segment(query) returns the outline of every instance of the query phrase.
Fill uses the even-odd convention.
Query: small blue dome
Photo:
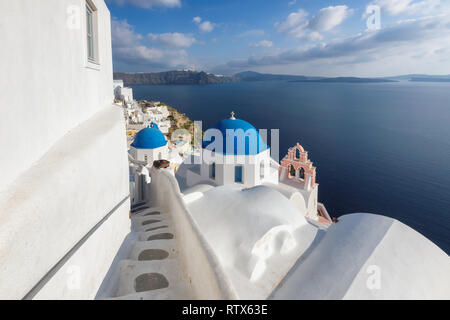
[[[205,135],[206,139],[204,139],[202,145],[204,149],[207,149],[212,151],[219,152],[225,155],[255,155],[269,148],[260,135],[257,129],[249,123],[243,120],[234,118],[234,114],[233,112],[231,118],[222,120],[213,125],[207,130]],[[207,133],[209,129],[215,129],[220,130],[224,139],[223,140],[222,150],[210,150],[217,146],[212,145],[215,139],[214,135],[208,137]],[[245,148],[243,148],[238,143],[238,136],[234,133],[241,129],[245,134]],[[234,150],[231,150],[231,142],[229,148],[227,148],[227,138],[234,136]]]
[[[167,142],[163,133],[159,129],[156,123],[152,122],[149,127],[141,130],[137,133],[131,146],[137,149],[154,149],[165,146]]]

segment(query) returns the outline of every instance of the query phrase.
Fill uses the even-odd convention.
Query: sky
[[[111,13],[114,71],[119,72],[153,72],[189,69],[227,75],[249,70],[263,73],[290,74],[313,76],[348,76],[371,77],[410,74],[450,74],[450,0],[350,0],[334,1],[312,0],[105,0]]]

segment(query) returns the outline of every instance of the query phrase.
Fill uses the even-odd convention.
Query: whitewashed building
[[[123,80],[113,80],[113,87],[115,99],[118,100],[125,102],[126,104],[130,104],[134,101],[133,94],[133,89],[128,87],[125,87],[124,84]]]
[[[168,143],[163,133],[159,129],[156,123],[152,122],[148,127],[141,130],[137,133],[132,144],[130,148],[130,153],[134,159],[145,162],[151,166],[155,160],[168,159],[169,151],[168,147]]]
[[[113,87],[115,100],[122,100],[122,89],[124,86],[123,80],[113,80]]]
[[[230,185],[243,188],[253,187],[265,183],[278,183],[278,166],[271,158],[270,149],[260,135],[257,129],[247,122],[243,120],[235,118],[233,113],[230,118],[221,120],[206,130],[203,142],[201,165],[197,168],[193,170],[189,170],[186,182],[189,186],[195,184],[201,181],[209,181],[217,185]]]
[[[110,13],[103,0],[16,0],[0,2],[0,37],[3,48],[0,52],[0,84],[8,95],[0,95],[0,147],[3,151],[0,160],[0,299],[94,299],[104,284],[114,259],[130,229],[129,211],[130,206],[127,149],[122,109],[114,105]]]

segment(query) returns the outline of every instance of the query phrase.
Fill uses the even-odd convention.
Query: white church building
[[[232,185],[245,188],[253,187],[265,183],[278,183],[278,165],[271,159],[270,150],[260,135],[258,130],[249,123],[243,120],[235,118],[233,112],[230,118],[221,120],[206,130],[205,137],[203,138],[202,161],[199,174],[195,178],[196,172],[190,171],[193,174],[188,178],[192,183],[209,180],[218,185]]]
[[[149,126],[139,131],[136,135],[133,142],[130,147],[130,153],[134,159],[139,161],[143,161],[150,165],[156,160],[168,159],[169,155],[168,142],[163,133],[159,129],[157,123],[151,122]]]

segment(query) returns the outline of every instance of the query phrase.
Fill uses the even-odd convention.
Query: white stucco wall
[[[100,64],[96,67],[87,63],[85,8],[85,0],[47,0],[43,1],[15,0],[13,1],[0,1],[0,36],[3,50],[0,50],[0,69],[2,73],[0,80],[0,86],[5,94],[0,95],[1,116],[0,121],[0,145],[3,150],[8,150],[8,156],[0,156],[0,190],[4,188],[48,151],[51,146],[70,130],[113,102],[112,77],[112,61],[110,27],[110,14],[103,0],[92,0],[98,9],[99,57]],[[80,17],[78,26],[72,24],[73,8],[79,8]]]
[[[270,185],[271,187],[276,189],[293,202],[300,212],[305,216],[312,219],[317,219],[318,217],[317,213],[318,199],[318,184],[309,190],[305,190],[301,184],[297,181],[293,179],[282,179],[278,185]]]
[[[114,212],[93,234],[88,237],[86,242],[81,245],[75,252],[61,267],[38,292],[32,299],[87,299],[91,300],[95,298],[104,281],[110,284],[106,274],[114,264],[114,259],[118,254],[118,249],[122,246],[129,231],[130,225],[129,213],[130,207],[130,201],[126,200]]]
[[[307,258],[298,261],[283,281],[279,288],[272,293],[271,298],[276,299],[450,299],[450,260],[447,254],[429,240],[414,230],[394,219],[378,215],[357,213],[341,216],[339,222],[330,226],[324,237]]]
[[[155,160],[168,159],[169,151],[167,145],[154,149],[139,149],[132,147],[130,147],[130,153],[133,157],[135,159],[139,161],[145,161],[145,156],[147,156],[147,163],[151,166]]]
[[[89,299],[94,297],[126,234],[130,231],[129,214],[129,181],[125,127],[121,108],[113,105],[112,61],[110,27],[110,14],[103,0],[91,0],[97,8],[98,22],[99,65],[87,62],[85,7],[85,0],[47,0],[43,1],[15,0],[0,2],[0,37],[4,50],[0,50],[0,69],[5,76],[0,78],[0,85],[6,94],[0,95],[0,148],[5,152],[0,161],[0,299],[43,298],[62,299],[66,298]],[[80,269],[81,277],[77,288],[68,288],[68,270],[73,271],[72,265]],[[76,20],[70,20],[71,14]]]
[[[130,102],[130,104],[133,100],[133,92],[132,88],[127,87],[123,87],[121,91],[123,98],[126,102]]]
[[[270,167],[271,160],[270,155],[270,149],[264,151],[255,155],[223,155],[219,153],[215,153],[203,148],[203,161],[200,170],[201,177],[200,181],[204,181],[210,179],[210,164],[212,160],[216,163],[216,177],[214,180],[217,185],[231,185],[248,188],[265,183],[278,183],[278,174],[271,174]],[[235,165],[240,165],[243,167],[242,174],[242,183],[235,183]],[[261,163],[264,163],[264,177],[261,177]]]
[[[22,299],[46,274],[67,253],[100,221],[117,205],[129,195],[129,178],[125,136],[121,108],[114,106],[109,106],[73,130],[54,145],[43,158],[0,194],[0,246],[2,254],[0,256],[0,298]],[[110,247],[108,251],[93,256],[99,260],[92,260],[90,255],[85,255],[90,269],[82,271],[89,277],[94,274],[100,281],[106,272],[105,265],[112,260],[118,248],[114,243],[129,232],[128,211],[122,207],[114,214],[123,215],[115,221],[121,221],[112,239],[107,231],[101,240]],[[95,293],[92,284],[90,292],[83,292],[84,298],[92,297]],[[97,245],[90,248],[94,254],[100,249]],[[54,298],[65,298],[55,293]],[[67,283],[57,283],[63,287]]]
[[[265,299],[272,291],[304,252],[311,246],[319,231],[316,227],[307,223],[306,219],[297,210],[287,198],[272,188],[265,186],[259,186],[244,190],[228,186],[222,186],[204,190],[204,188],[192,188],[185,192],[191,192],[188,197],[188,208],[200,230],[218,257],[221,264],[236,290],[239,299]]]

